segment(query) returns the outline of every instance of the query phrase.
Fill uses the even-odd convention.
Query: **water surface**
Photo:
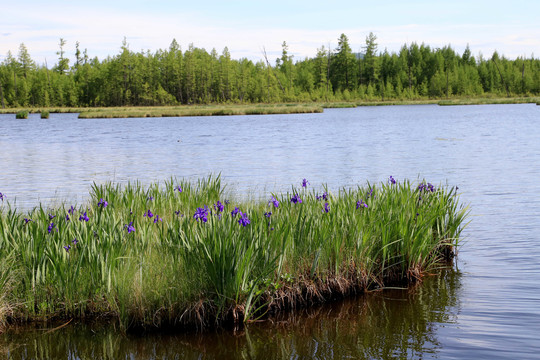
[[[270,191],[286,191],[306,177],[314,188],[326,183],[332,189],[386,180],[390,174],[398,180],[424,178],[435,184],[446,183],[459,186],[462,201],[471,205],[472,221],[464,233],[464,239],[455,270],[427,280],[421,287],[408,291],[392,291],[295,314],[291,323],[257,324],[240,333],[230,332],[200,335],[154,335],[141,338],[123,337],[108,328],[71,326],[49,334],[38,331],[4,335],[2,346],[15,358],[47,358],[47,352],[59,351],[74,358],[191,358],[390,358],[394,357],[415,358],[535,359],[540,352],[540,219],[540,107],[533,105],[494,105],[442,107],[427,105],[326,110],[321,114],[251,116],[80,120],[70,114],[52,114],[48,121],[32,115],[28,120],[15,120],[13,115],[0,115],[0,190],[21,209],[30,208],[41,202],[53,205],[59,198],[69,202],[85,201],[91,182],[163,181],[171,176],[193,179],[220,172],[226,183],[240,195],[247,192],[266,198]]]

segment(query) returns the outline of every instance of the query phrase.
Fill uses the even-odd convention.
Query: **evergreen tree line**
[[[96,57],[90,59],[85,49],[82,53],[76,42],[75,61],[71,66],[65,55],[65,40],[60,39],[57,63],[51,68],[33,61],[25,45],[21,43],[17,57],[10,52],[0,66],[0,99],[2,107],[40,106],[133,106],[220,103],[298,102],[312,101],[416,99],[493,95],[500,96],[536,96],[540,94],[540,60],[532,58],[507,59],[496,52],[489,59],[473,57],[468,46],[461,55],[449,47],[435,48],[422,44],[403,45],[398,53],[378,52],[377,37],[371,32],[366,38],[362,53],[353,53],[346,34],[340,35],[336,49],[318,48],[315,57],[295,61],[284,41],[282,45],[282,53],[273,66],[263,51],[260,61],[254,62],[245,58],[234,60],[226,47],[219,55],[214,48],[209,54],[206,50],[191,45],[184,51],[174,39],[167,50],[132,52],[124,38],[120,53],[101,61]]]

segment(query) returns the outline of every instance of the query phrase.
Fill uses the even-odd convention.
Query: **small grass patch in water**
[[[427,271],[450,260],[454,256],[468,211],[459,201],[456,188],[436,187],[423,181],[416,186],[407,181],[398,182],[391,177],[388,182],[331,192],[326,189],[311,190],[307,181],[285,194],[270,194],[267,201],[236,201],[227,194],[219,176],[211,176],[195,183],[173,180],[145,187],[138,183],[93,185],[91,192],[91,200],[82,206],[64,205],[49,210],[39,206],[24,214],[12,209],[4,194],[0,203],[0,324],[39,319],[84,318],[102,317],[116,319],[124,330],[139,327],[190,326],[205,327],[248,321],[269,313],[325,301],[395,284],[415,282]]]
[[[28,117],[29,111],[27,110],[21,110],[16,113],[16,119],[27,119]]]

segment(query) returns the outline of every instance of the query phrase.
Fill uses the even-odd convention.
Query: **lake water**
[[[471,222],[464,232],[463,243],[454,269],[426,279],[422,285],[410,290],[392,290],[287,315],[282,319],[251,325],[243,331],[205,334],[157,334],[141,337],[120,335],[112,329],[98,326],[71,325],[50,333],[37,329],[23,329],[0,336],[0,357],[7,353],[15,359],[54,358],[86,359],[95,358],[126,359],[201,358],[342,358],[539,359],[540,352],[540,105],[492,105],[443,107],[427,105],[418,106],[366,107],[351,109],[328,109],[322,114],[251,116],[81,120],[70,114],[54,114],[46,121],[32,114],[28,120],[15,120],[14,115],[0,115],[0,191],[20,210],[28,209],[41,203],[51,205],[63,201],[80,203],[86,200],[91,183],[139,181],[146,183],[167,180],[172,176],[195,180],[211,173],[221,173],[226,184],[241,196],[245,193],[266,198],[270,191],[286,191],[306,178],[316,188],[326,184],[332,189],[386,180],[391,175],[398,180],[424,178],[434,184],[446,183],[459,186],[462,201],[471,207]]]

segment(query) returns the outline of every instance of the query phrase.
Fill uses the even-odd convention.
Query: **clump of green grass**
[[[0,324],[15,320],[106,316],[118,320],[122,328],[174,326],[213,326],[231,322],[239,323],[285,308],[306,305],[405,281],[418,281],[426,271],[454,257],[468,209],[459,203],[455,188],[439,187],[423,182],[416,186],[407,181],[361,186],[332,193],[325,188],[319,191],[309,190],[307,182],[285,194],[271,194],[268,202],[237,201],[226,192],[219,175],[193,182],[173,180],[144,187],[139,183],[94,185],[91,190],[91,200],[83,206],[64,205],[49,210],[39,206],[24,214],[13,210],[5,199],[0,204],[0,285]]]
[[[29,111],[27,110],[21,110],[16,113],[16,119],[27,119],[28,117]]]
[[[42,120],[43,119],[49,119],[50,115],[49,111],[45,110],[42,110],[40,114]]]
[[[283,104],[279,105],[271,104],[259,104],[255,105],[219,105],[197,106],[152,107],[143,108],[145,107],[98,109],[86,109],[79,114],[79,118],[119,118],[142,117],[169,117],[192,116],[216,116],[239,115],[285,114],[300,113],[315,113],[324,111],[321,106],[312,104]]]

